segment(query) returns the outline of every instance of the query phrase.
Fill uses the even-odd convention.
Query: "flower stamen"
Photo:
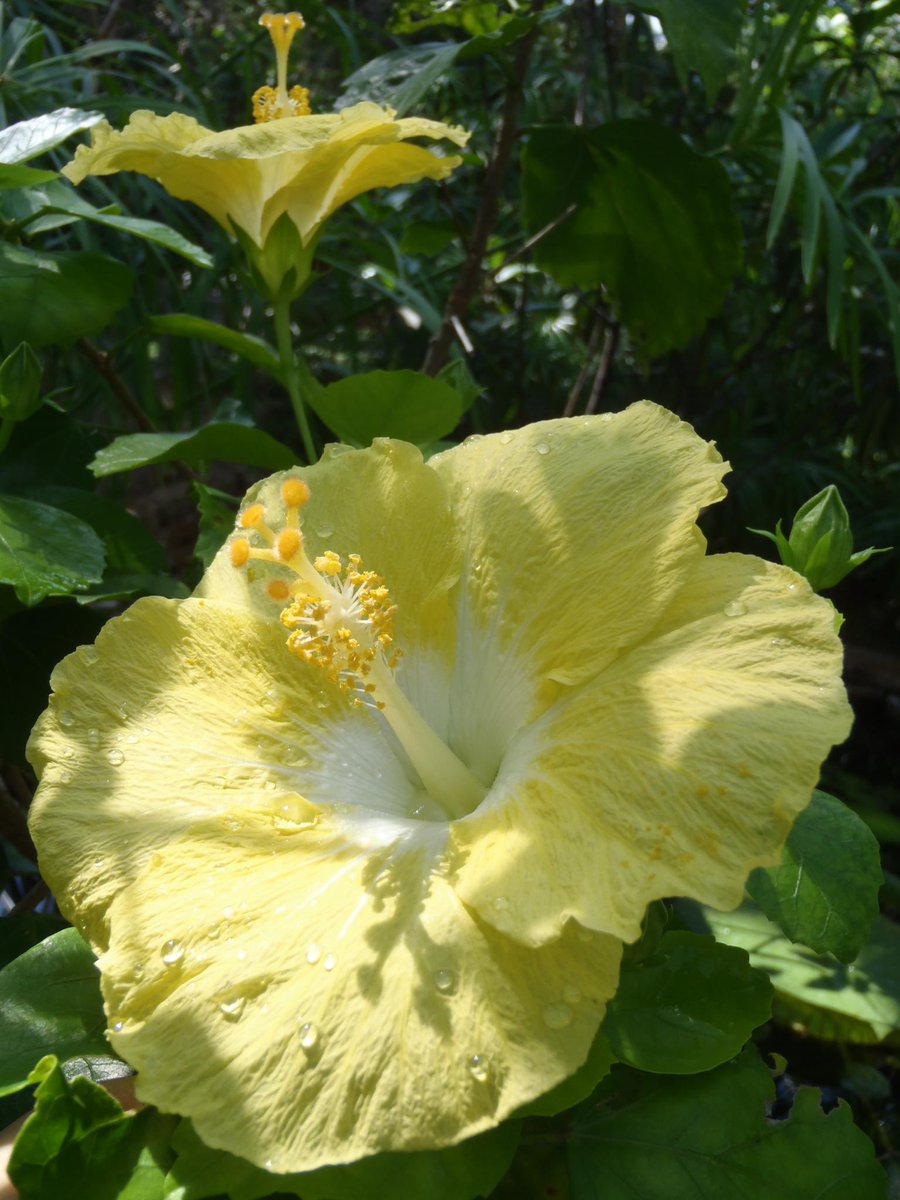
[[[237,517],[237,535],[230,541],[229,554],[232,565],[240,569],[252,559],[285,566],[296,575],[293,584],[277,577],[266,584],[266,593],[270,600],[283,605],[280,622],[289,630],[287,649],[301,661],[321,671],[354,705],[380,711],[399,740],[430,796],[453,818],[468,814],[480,803],[487,791],[417,712],[393,678],[403,653],[395,644],[394,621],[397,608],[381,575],[363,568],[359,554],[349,554],[345,560],[333,550],[327,550],[311,563],[305,552],[299,512],[309,499],[309,489],[301,479],[288,479],[281,487],[281,498],[286,507],[284,525],[275,533],[268,527],[264,505],[252,504]],[[252,546],[243,530],[259,534],[266,546]]]
[[[260,123],[283,118],[308,115],[311,111],[308,99],[308,89],[298,86],[287,89],[287,64],[290,46],[295,35],[305,24],[301,15],[297,11],[284,14],[265,13],[259,19],[259,24],[268,30],[275,48],[277,68],[276,87],[264,86],[258,89],[252,97],[254,122]]]

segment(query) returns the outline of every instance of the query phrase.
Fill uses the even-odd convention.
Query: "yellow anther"
[[[254,121],[258,123],[288,117],[306,116],[311,111],[308,99],[308,89],[297,86],[287,89],[287,62],[290,45],[296,33],[305,26],[300,13],[292,12],[285,14],[266,13],[260,17],[259,22],[269,33],[276,51],[277,71],[276,87],[263,86],[255,92],[252,99]]]
[[[237,524],[242,528],[246,529],[257,528],[265,519],[265,510],[262,504],[257,503],[251,505],[239,514]]]
[[[296,556],[302,545],[302,536],[298,529],[284,528],[277,536],[275,543],[276,553],[281,561],[288,562]]]
[[[310,495],[309,487],[302,479],[292,478],[285,481],[281,487],[281,498],[287,508],[303,507],[308,502]]]
[[[248,541],[243,538],[235,538],[230,545],[230,560],[233,567],[238,568],[243,567],[247,562],[250,556],[250,546]]]
[[[277,579],[269,582],[266,586],[266,590],[267,594],[271,600],[278,603],[282,603],[288,600],[291,594],[290,586],[283,580]]]
[[[339,555],[332,551],[326,551],[325,554],[316,558],[314,564],[316,570],[321,574],[330,577],[335,577],[341,574],[342,568],[341,560]]]

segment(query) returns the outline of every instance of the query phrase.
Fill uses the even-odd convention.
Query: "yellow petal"
[[[94,647],[81,648],[55,668],[51,704],[32,733],[28,754],[42,781],[29,817],[43,872],[65,914],[102,950],[108,944],[107,911],[112,899],[157,850],[205,817],[227,826],[262,804],[268,810],[282,794],[290,805],[298,792],[321,804],[353,803],[387,812],[414,813],[424,799],[367,710],[351,708],[337,689],[287,651],[281,624],[254,619],[251,613],[201,600],[173,601],[149,597],[106,625]]]
[[[646,903],[667,895],[690,896],[723,910],[739,904],[746,876],[754,866],[775,864],[792,821],[808,802],[824,756],[849,733],[851,715],[841,682],[841,646],[834,630],[834,610],[791,571],[748,556],[722,554],[702,561],[645,640],[607,666],[593,682],[560,700],[511,744],[487,803],[452,828],[453,841],[463,857],[457,886],[463,899],[498,928],[530,944],[543,943],[569,918],[629,940],[636,938]]]
[[[469,673],[488,674],[511,658],[525,659],[532,675],[571,685],[589,679],[620,651],[648,632],[703,555],[705,543],[694,525],[699,509],[725,496],[720,480],[727,468],[714,448],[667,410],[643,401],[616,415],[536,423],[514,432],[473,439],[431,460],[450,491],[456,519],[465,541],[459,613],[468,631],[462,648],[474,654]]]
[[[114,1048],[138,1069],[137,1093],[144,1101],[190,1116],[203,1140],[279,1172],[308,1170],[385,1150],[433,1148],[454,1143],[494,1124],[568,1075],[584,1060],[618,974],[619,942],[598,935],[586,942],[573,926],[559,941],[535,951],[517,945],[482,923],[459,902],[446,875],[446,826],[330,816],[299,804],[295,826],[258,811],[233,833],[205,820],[151,859],[115,900],[111,911],[112,949],[100,960]]]

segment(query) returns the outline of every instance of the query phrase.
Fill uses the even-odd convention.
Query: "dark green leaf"
[[[71,202],[64,206],[51,206],[47,212],[76,216],[136,237],[142,240],[159,245],[197,265],[207,268],[213,266],[213,260],[209,253],[170,227],[158,221],[135,217],[103,213],[82,202],[77,204]]]
[[[753,1031],[770,1017],[772,989],[766,975],[751,968],[744,952],[691,932],[665,933],[656,952],[642,963],[623,970],[617,993],[608,1008],[603,1028],[618,1059],[642,1070],[663,1073],[692,1074],[711,1069],[738,1053]]]
[[[97,453],[89,466],[97,477],[104,477],[150,464],[178,461],[193,466],[212,460],[250,464],[271,471],[288,468],[297,462],[296,453],[261,430],[230,422],[214,422],[195,430],[182,433],[140,433],[121,436]]]
[[[590,130],[577,127],[541,128],[531,135],[523,157],[523,199],[525,227],[533,234],[561,222],[537,243],[534,252],[537,262],[564,287],[606,288],[621,320],[635,336],[643,339],[651,356],[685,344],[720,307],[741,257],[741,232],[733,212],[728,175],[718,162],[695,153],[674,131],[648,121],[623,120]]]
[[[41,365],[30,346],[23,341],[0,364],[0,417],[20,422],[31,416],[40,406]]]
[[[809,806],[803,811],[791,829],[779,867],[754,870],[747,885],[750,894],[769,919],[777,923],[792,942],[800,942],[819,954],[830,952],[843,962],[853,961],[867,942],[871,926],[878,913],[878,894],[882,880],[878,842],[863,821],[839,800],[816,790]]]
[[[0,163],[17,163],[26,161],[58,145],[72,134],[90,128],[102,119],[102,114],[66,107],[11,125],[0,132]]]
[[[402,1196],[404,1200],[466,1200],[490,1193],[505,1173],[517,1147],[521,1126],[514,1120],[445,1150],[382,1154],[343,1166],[303,1174],[273,1175],[225,1152],[209,1149],[198,1138],[189,1122],[181,1122],[171,1142],[177,1157],[167,1180],[166,1200],[200,1200],[226,1192],[232,1200],[260,1200],[272,1193],[303,1196],[303,1200],[371,1200],[375,1197]]]
[[[39,185],[56,178],[56,172],[36,169],[16,164],[0,164],[0,189],[9,189]]]
[[[66,928],[31,948],[0,971],[0,1095],[24,1086],[33,1067],[44,1055],[53,1054],[63,1061],[76,1056],[111,1053],[104,1034],[106,1025],[94,955],[75,929]]]
[[[886,1180],[871,1143],[853,1123],[850,1108],[844,1103],[827,1115],[820,1108],[818,1091],[800,1089],[789,1121],[767,1122],[765,1105],[775,1097],[771,1078],[754,1050],[748,1050],[738,1059],[698,1076],[659,1077],[616,1068],[593,1101],[582,1108],[570,1125],[565,1144],[573,1200],[714,1200],[722,1196],[772,1200],[835,1200],[852,1195],[853,1200],[886,1200]]]
[[[205,568],[209,567],[213,559],[227,537],[233,530],[239,499],[216,489],[194,482],[193,487],[200,516],[197,542],[195,548],[195,556],[199,558]]]
[[[420,44],[389,52],[370,61],[344,81],[344,90],[337,104],[339,109],[367,100],[389,105],[401,117],[417,106],[439,77],[452,66],[464,43],[441,42]]]
[[[0,582],[12,585],[20,602],[28,606],[36,604],[48,595],[65,595],[99,581],[103,573],[104,556],[102,543],[91,528],[76,517],[47,505],[13,496],[0,496]]]
[[[46,485],[32,490],[30,497],[64,510],[89,524],[103,541],[107,570],[116,573],[162,573],[166,567],[164,550],[142,523],[115,501],[81,489],[61,486]]]
[[[131,272],[123,264],[99,254],[75,251],[46,252],[0,242],[0,336],[7,347],[27,340],[35,349],[47,345],[68,346],[79,338],[99,333],[129,298],[132,285]]]
[[[33,912],[23,912],[0,919],[0,968],[4,967],[13,960],[44,939],[66,927],[66,923],[61,917]]]
[[[344,441],[366,446],[377,436],[395,437],[421,445],[429,444],[455,429],[465,408],[463,399],[455,389],[442,381],[411,371],[377,371],[350,376],[326,387],[309,398],[320,419]]]
[[[212,321],[189,314],[181,313],[149,317],[146,327],[154,333],[204,340],[221,346],[266,371],[274,378],[280,379],[281,370],[277,354],[267,342],[255,336],[244,334]]]
[[[884,918],[875,921],[870,939],[854,963],[846,966],[830,956],[818,956],[801,946],[793,945],[778,928],[750,903],[731,913],[722,913],[709,909],[702,909],[706,923],[720,941],[746,949],[754,966],[768,973],[776,990],[776,998],[821,1010],[829,1016],[833,1035],[855,1041],[876,1042],[900,1029],[900,927]]]
[[[68,415],[51,406],[45,405],[26,422],[17,425],[6,452],[0,458],[0,493],[28,494],[41,482],[88,489],[95,487],[95,481],[86,467],[100,439],[96,431],[75,421]]]
[[[174,1120],[149,1109],[129,1116],[108,1092],[83,1076],[67,1079],[54,1057],[46,1057],[34,1071],[31,1082],[37,1083],[35,1111],[20,1131],[10,1157],[9,1172],[22,1200],[133,1200],[163,1200],[165,1174],[172,1157],[167,1146]]]

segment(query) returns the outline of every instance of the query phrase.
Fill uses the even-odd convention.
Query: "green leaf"
[[[36,1085],[36,1109],[18,1134],[9,1162],[9,1174],[22,1200],[120,1200],[163,1200],[165,1174],[172,1157],[166,1145],[176,1119],[161,1116],[151,1109],[128,1115],[106,1090],[82,1076],[68,1080],[53,1056],[42,1059],[30,1078]]]
[[[754,905],[746,904],[731,914],[703,908],[703,918],[718,940],[747,950],[753,965],[769,974],[776,991],[776,999],[821,1011],[827,1019],[817,1025],[816,1032],[858,1042],[878,1042],[900,1028],[900,927],[884,918],[875,921],[870,939],[853,964],[845,965],[830,956],[819,956],[801,946],[794,945]]]
[[[882,880],[878,842],[863,821],[847,806],[824,792],[816,791],[809,806],[801,813],[790,832],[779,867],[755,869],[746,885],[749,893],[770,920],[776,922],[791,941],[802,943],[820,955],[829,951],[844,963],[854,960],[866,944],[872,923],[879,913],[878,895]]]
[[[789,1120],[768,1122],[765,1105],[774,1098],[774,1084],[755,1051],[749,1049],[738,1058],[702,1075],[672,1077],[645,1075],[617,1066],[592,1102],[584,1106],[570,1121],[564,1135],[572,1200],[714,1200],[721,1196],[773,1200],[833,1200],[852,1195],[853,1200],[886,1200],[886,1181],[871,1142],[853,1124],[850,1107],[843,1103],[826,1116],[817,1090],[800,1089]]]
[[[447,383],[409,370],[395,371],[376,371],[350,376],[323,388],[310,398],[311,405],[324,423],[345,442],[367,445],[377,436],[395,437],[420,445],[428,445],[455,429],[466,406],[459,393]]]
[[[62,1061],[77,1056],[111,1053],[104,1033],[106,1025],[94,955],[75,929],[66,928],[31,948],[0,971],[0,1096],[25,1086],[34,1064],[45,1055],[54,1054]]]
[[[102,576],[104,561],[103,546],[94,531],[84,522],[56,508],[17,497],[0,495],[0,583],[12,584],[21,603],[30,606],[38,603],[48,595],[65,595],[99,581]]]
[[[671,50],[679,80],[685,83],[689,70],[695,70],[703,81],[708,102],[713,103],[734,66],[735,50],[742,28],[746,0],[649,0],[645,3],[634,4],[631,0],[615,0],[658,15]]]
[[[272,1193],[303,1196],[303,1200],[371,1200],[375,1197],[401,1196],[406,1200],[466,1200],[490,1193],[508,1169],[519,1141],[520,1125],[514,1120],[445,1150],[381,1154],[349,1164],[301,1174],[274,1175],[228,1153],[210,1149],[201,1142],[188,1121],[182,1121],[171,1140],[177,1157],[166,1181],[166,1200],[202,1200],[226,1192],[232,1200],[260,1200]]]
[[[13,960],[23,954],[33,946],[67,926],[63,918],[54,915],[30,912],[22,912],[0,919],[0,968],[4,967]]]
[[[166,562],[163,548],[140,521],[114,500],[81,489],[63,486],[45,485],[28,490],[28,498],[39,499],[88,523],[103,541],[108,571],[119,573],[156,573],[165,571]]]
[[[391,106],[401,117],[417,106],[439,77],[452,66],[464,43],[441,42],[415,45],[386,53],[368,62],[344,81],[343,91],[335,107],[341,109],[365,100]]]
[[[207,268],[213,266],[213,258],[209,253],[164,223],[136,217],[103,213],[76,197],[77,203],[70,202],[64,205],[53,205],[44,211],[79,217],[160,246],[199,266]]]
[[[40,385],[41,381],[41,364],[28,343],[21,342],[0,365],[0,417],[17,422],[25,420],[36,412],[41,403]]]
[[[76,251],[45,252],[0,242],[0,336],[7,347],[26,340],[36,349],[46,345],[69,345],[80,338],[100,332],[129,298],[132,285],[131,272],[123,264],[99,254]]]
[[[220,346],[262,369],[276,379],[281,379],[281,369],[277,354],[271,346],[261,338],[251,335],[243,334],[215,322],[189,314],[175,314],[151,316],[145,325],[151,333],[192,338],[207,341]]]
[[[74,133],[90,128],[102,119],[102,113],[85,111],[68,107],[64,107],[36,117],[13,124],[0,132],[0,163],[18,163],[26,161],[55,147]]]
[[[197,540],[194,553],[201,561],[205,570],[210,566],[214,557],[234,527],[235,516],[239,503],[239,499],[217,489],[212,488],[194,481],[193,488],[200,516]]]
[[[55,171],[40,170],[16,164],[0,164],[0,189],[10,189],[40,185],[56,178],[57,174]]]
[[[95,476],[103,477],[151,464],[178,461],[194,466],[211,461],[222,461],[248,464],[272,471],[288,468],[296,464],[297,456],[292,450],[263,431],[233,422],[213,422],[196,430],[180,433],[138,433],[121,436],[99,451],[89,465]]]
[[[660,1073],[694,1074],[715,1067],[738,1053],[756,1027],[770,1018],[772,989],[766,975],[751,968],[746,953],[690,932],[665,933],[655,954],[637,966],[623,970],[616,995],[608,1007],[603,1029],[617,1058],[638,1069]]]
[[[676,132],[647,120],[613,121],[593,130],[576,127],[540,128],[531,135],[523,157],[523,206],[525,226],[532,235],[559,221],[534,247],[536,262],[562,286],[588,289],[605,288],[621,320],[652,356],[687,343],[720,307],[741,258],[741,231],[733,211],[729,178],[720,163],[693,152]]]

